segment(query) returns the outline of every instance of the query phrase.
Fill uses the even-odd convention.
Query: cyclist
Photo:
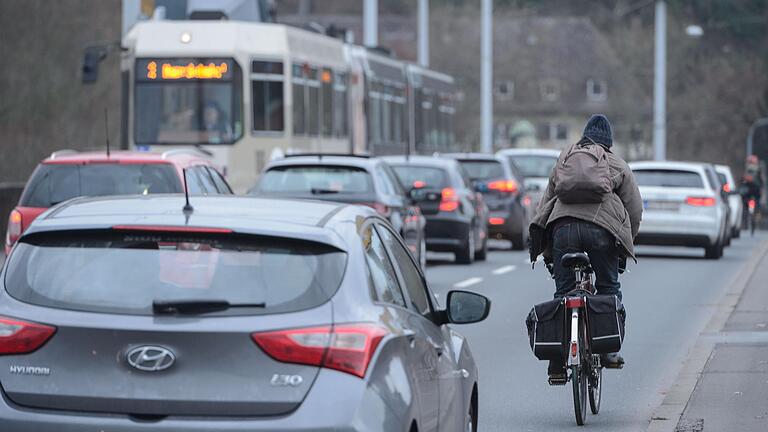
[[[541,253],[554,276],[556,287],[555,298],[564,297],[575,285],[575,277],[572,271],[563,267],[560,261],[563,255],[573,252],[585,252],[589,255],[596,279],[595,286],[598,294],[622,296],[618,279],[620,264],[624,265],[628,256],[634,260],[633,241],[639,228],[643,207],[642,200],[633,173],[625,161],[611,152],[612,142],[612,130],[608,118],[597,113],[591,117],[586,125],[581,139],[563,150],[550,176],[548,186],[542,198],[530,227],[530,255],[533,263]],[[607,166],[579,170],[589,176],[605,175],[608,183],[605,193],[597,199],[587,199],[581,202],[566,197],[561,191],[572,185],[562,183],[575,180],[559,172],[576,148],[607,158]],[[566,375],[564,362],[550,361],[548,372],[551,379],[564,379]],[[606,367],[621,368],[625,360],[617,353],[603,355],[602,362]]]
[[[742,225],[746,227],[749,214],[748,210],[749,201],[753,199],[756,203],[755,210],[757,213],[759,206],[763,184],[762,179],[762,173],[760,168],[759,161],[756,155],[751,155],[747,157],[745,171],[742,177],[740,188],[740,193],[742,197],[744,211],[743,216]]]

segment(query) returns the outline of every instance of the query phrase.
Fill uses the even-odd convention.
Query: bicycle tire
[[[586,353],[586,342],[585,337],[586,327],[584,321],[580,315],[579,324],[579,335],[580,361],[579,365],[572,368],[572,381],[574,404],[574,411],[577,425],[581,426],[585,424],[587,415],[588,383],[590,372],[589,356]]]
[[[601,402],[602,380],[602,366],[595,367],[593,362],[589,384],[589,397],[590,409],[593,415],[597,415],[599,412]]]

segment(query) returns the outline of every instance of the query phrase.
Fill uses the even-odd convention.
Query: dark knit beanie
[[[603,145],[604,147],[609,148],[612,146],[612,129],[609,121],[603,114],[595,114],[590,118],[585,127],[583,134],[584,137],[590,139],[595,142]]]

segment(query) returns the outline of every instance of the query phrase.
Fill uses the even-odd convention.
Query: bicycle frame
[[[581,294],[574,296],[566,295],[566,310],[571,314],[571,322],[570,341],[568,349],[567,367],[577,366],[581,364],[581,348],[579,338],[579,321],[581,317],[581,311],[585,306],[585,294]],[[591,279],[591,272],[588,272],[586,268],[575,268],[576,286],[572,292],[579,292],[593,294],[594,290]]]

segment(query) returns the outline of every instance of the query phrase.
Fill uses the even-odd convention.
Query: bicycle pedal
[[[548,377],[548,382],[550,386],[563,386],[567,384],[567,377]]]

